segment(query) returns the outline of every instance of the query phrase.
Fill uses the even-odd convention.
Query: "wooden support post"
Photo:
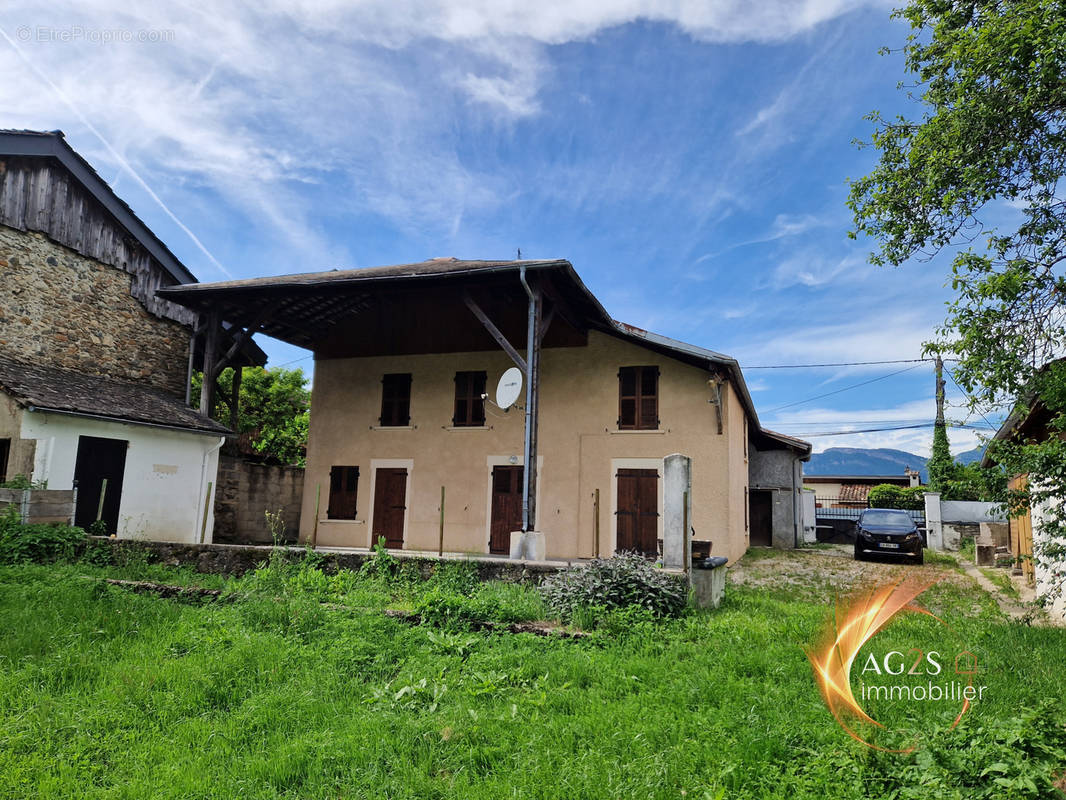
[[[108,483],[108,479],[103,477],[102,481],[100,494],[96,516],[96,521],[100,521],[102,517],[102,513],[105,501]]]
[[[600,491],[597,487],[594,492],[594,501],[593,499],[594,513],[593,527],[594,535],[594,556],[599,559],[600,553]]]
[[[464,302],[473,314],[479,320],[489,333],[514,362],[523,373],[528,373],[526,361],[509,342],[468,293],[464,292],[463,297]]]
[[[687,575],[691,570],[691,552],[692,548],[691,539],[689,535],[689,491],[683,492],[682,507],[682,540],[684,549],[683,556],[683,568]]]
[[[213,410],[215,386],[215,379],[217,375],[217,359],[218,341],[220,330],[219,312],[210,312],[207,316],[202,371],[203,376],[200,403],[200,414],[209,418]]]
[[[243,370],[243,366],[237,366],[233,368],[233,376],[230,401],[230,427],[235,433],[239,433],[239,416],[240,388],[242,380]]]
[[[316,483],[316,500],[313,527],[311,539],[311,547],[314,548],[317,546],[317,534],[319,521],[320,509],[321,483]]]
[[[200,321],[197,317],[190,338],[185,391],[185,407],[191,407],[192,376],[193,376],[196,348],[200,330]]]
[[[441,488],[440,512],[439,519],[439,533],[438,554],[439,558],[443,556],[444,528],[445,510],[445,488],[443,485]]]
[[[204,545],[206,533],[206,528],[212,493],[213,486],[213,482],[208,482],[205,498],[199,543]]]

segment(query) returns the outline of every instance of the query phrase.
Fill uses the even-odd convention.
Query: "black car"
[[[914,521],[906,511],[891,509],[874,509],[863,510],[856,525],[854,558],[861,561],[867,554],[892,555],[905,556],[920,564],[924,562],[923,539]]]

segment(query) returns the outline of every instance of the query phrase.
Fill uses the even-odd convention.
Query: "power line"
[[[765,369],[796,369],[819,368],[877,365],[910,363],[933,362],[936,358],[919,358],[917,359],[904,359],[873,361],[808,364],[763,365],[749,366],[743,367],[744,370]],[[948,362],[956,359],[943,359]]]
[[[831,396],[880,381],[915,369],[920,365],[916,364],[913,366],[884,375],[839,389],[834,391],[786,404],[770,409],[766,413],[771,413],[805,403]]]
[[[972,399],[972,396],[961,387],[954,377],[951,370],[947,370],[948,375],[956,387],[968,398]],[[993,430],[998,430],[998,427],[992,425],[978,407],[977,412]]]
[[[877,432],[885,432],[901,430],[909,430],[935,427],[936,423],[923,423],[912,425],[900,426],[880,427],[852,430],[830,431],[803,433],[797,434],[805,438],[813,438],[831,436],[838,436]],[[982,427],[966,424],[958,424],[956,425],[948,425],[948,427],[960,429],[969,429],[981,431],[989,430]]]

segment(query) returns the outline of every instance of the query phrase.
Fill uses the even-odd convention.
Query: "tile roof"
[[[140,384],[38,364],[29,364],[0,354],[0,390],[14,398],[20,405],[42,411],[111,419],[121,422],[159,426],[218,435],[230,434],[228,429],[185,406],[182,400],[157,389]]]

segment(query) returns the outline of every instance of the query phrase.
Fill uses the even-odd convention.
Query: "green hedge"
[[[903,487],[891,484],[880,484],[871,488],[868,495],[868,499],[871,507],[910,510],[922,510],[924,506],[924,494],[928,487]]]

